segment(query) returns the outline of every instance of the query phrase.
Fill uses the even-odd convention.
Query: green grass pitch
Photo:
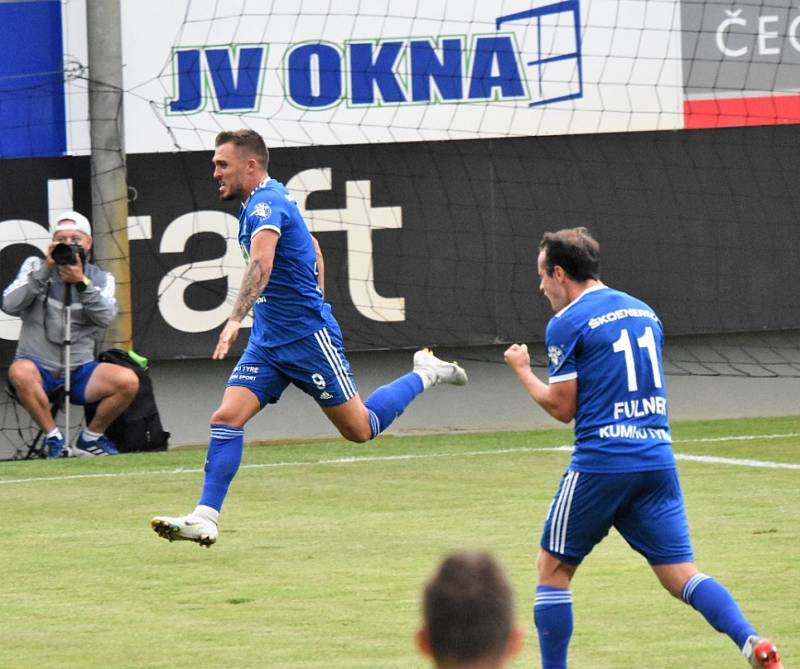
[[[148,528],[151,515],[188,513],[196,501],[201,484],[204,449],[188,449],[108,458],[0,464],[0,556],[0,668],[135,668],[420,669],[429,666],[413,649],[421,585],[444,554],[456,548],[488,548],[505,563],[516,589],[518,617],[527,634],[525,648],[511,669],[538,667],[538,647],[530,616],[535,582],[534,556],[542,523],[569,453],[557,447],[571,443],[570,430],[383,438],[363,446],[337,442],[246,447],[243,464],[223,510],[220,539],[210,550],[187,542],[167,543]],[[698,567],[723,581],[756,626],[776,640],[788,666],[800,665],[800,417],[676,424],[673,430]],[[746,666],[729,640],[709,628],[698,614],[663,591],[643,560],[613,532],[584,563],[573,582],[575,628],[570,651],[570,669],[664,669],[685,666],[724,669]]]

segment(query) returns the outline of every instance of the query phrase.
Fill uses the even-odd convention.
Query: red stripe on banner
[[[800,124],[800,94],[789,96],[776,96],[698,100],[684,100],[684,128],[689,129],[784,124]]]

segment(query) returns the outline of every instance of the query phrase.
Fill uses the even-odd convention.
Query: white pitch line
[[[434,453],[374,456],[352,456],[312,461],[295,461],[242,465],[239,470],[349,464],[373,462],[384,462],[451,457],[468,457],[516,453],[553,452],[571,451],[573,447],[569,444],[560,446],[539,448],[528,447],[447,453]],[[174,469],[99,473],[13,479],[0,479],[0,485],[36,482],[113,478],[155,475],[173,475],[202,473],[203,468],[178,468]],[[796,470],[800,469],[800,464],[686,454],[675,454],[676,459],[681,460],[749,467]],[[780,434],[752,435],[676,440],[675,443],[701,443],[727,441],[755,440],[800,437],[800,432]]]
[[[675,454],[676,459],[681,460],[707,463],[714,464],[723,464],[728,465],[761,468],[800,470],[800,464],[765,461],[750,459],[724,458],[723,457],[683,454]]]
[[[371,462],[395,461],[440,458],[446,457],[479,456],[495,454],[522,453],[542,451],[571,451],[571,445],[547,448],[527,448],[505,449],[456,453],[436,453],[372,456],[352,456],[330,459],[303,461],[295,461],[241,465],[239,470],[329,465],[352,464]],[[61,481],[68,480],[114,478],[150,475],[194,474],[203,472],[203,468],[181,468],[165,470],[149,470],[126,472],[114,472],[90,474],[79,474],[71,475],[0,480],[0,484],[10,484],[43,481]]]
[[[708,443],[730,441],[745,441],[775,439],[786,438],[793,438],[800,437],[800,433],[795,432],[789,433],[772,434],[760,435],[741,435],[717,437],[673,440],[673,443]]]

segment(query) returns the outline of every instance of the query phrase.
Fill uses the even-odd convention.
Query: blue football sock
[[[424,389],[422,380],[418,374],[413,371],[387,384],[380,387],[373,392],[364,403],[369,412],[372,439],[387,428],[396,418],[401,415],[406,408]]]
[[[572,595],[570,590],[541,585],[536,588],[534,608],[534,621],[538,634],[542,664],[542,669],[566,669],[568,648],[573,629]]]
[[[244,439],[244,429],[214,423],[211,427],[211,435],[204,469],[205,477],[201,496],[198,504],[208,506],[220,511],[230,484],[238,470],[242,458]]]
[[[711,577],[701,573],[697,573],[686,583],[681,593],[682,599],[702,614],[709,624],[716,630],[729,636],[741,650],[749,636],[758,634],[750,623],[744,616],[735,600],[725,587]]]

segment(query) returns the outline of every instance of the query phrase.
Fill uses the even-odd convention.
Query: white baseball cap
[[[75,211],[66,211],[59,214],[51,226],[50,231],[53,237],[57,232],[67,230],[65,231],[75,230],[79,231],[90,237],[92,236],[91,226],[89,220],[81,214]]]

